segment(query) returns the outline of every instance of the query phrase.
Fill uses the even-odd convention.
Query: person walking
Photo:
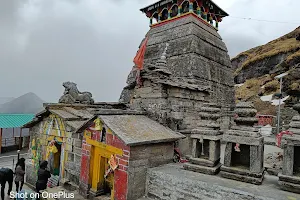
[[[41,189],[42,190],[45,190],[47,188],[47,184],[48,180],[51,176],[50,172],[48,171],[50,170],[47,170],[48,163],[47,161],[43,161],[40,163],[40,167],[38,171],[38,178],[36,184],[36,192],[40,194]]]
[[[13,170],[12,170],[8,168],[1,168],[0,171],[0,176],[1,192],[1,200],[4,200],[5,194],[5,186],[7,181],[9,185],[8,193],[6,194],[10,195],[10,193],[12,190],[13,181],[14,175]]]
[[[15,172],[15,179],[16,191],[17,193],[22,190],[24,184],[25,168],[25,160],[26,159],[23,158],[19,159],[19,160],[16,165]]]

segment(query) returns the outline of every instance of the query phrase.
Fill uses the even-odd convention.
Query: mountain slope
[[[300,41],[296,40],[296,38],[300,33],[300,27],[291,32],[283,36],[264,45],[256,47],[247,51],[240,53],[239,55],[232,59],[232,66],[236,69],[235,74],[235,83],[242,83],[249,79],[262,76],[271,72],[271,74],[283,71],[288,70],[300,61]]]
[[[283,36],[264,45],[256,47],[247,51],[240,53],[239,55],[232,59],[232,64],[235,71],[235,84],[244,84],[236,88],[236,98],[248,101],[252,101],[256,103],[256,109],[263,112],[263,114],[275,114],[275,107],[270,106],[260,100],[260,96],[270,95],[279,92],[279,81],[274,79],[275,76],[287,72],[290,74],[283,79],[283,91],[291,96],[286,103],[291,104],[298,102],[300,94],[300,41],[297,40],[300,33],[300,26],[297,29]]]
[[[40,99],[36,94],[32,93],[28,93],[26,94],[21,96],[9,102],[5,103],[0,106],[0,113],[13,113],[11,114],[18,113],[22,114],[25,113],[36,113],[42,110],[43,108],[43,100]]]
[[[2,104],[12,101],[14,98],[12,97],[0,97],[0,108]]]

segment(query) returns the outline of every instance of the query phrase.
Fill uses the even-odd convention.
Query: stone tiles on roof
[[[99,115],[99,117],[103,122],[107,126],[111,129],[113,133],[117,135],[126,145],[132,146],[155,143],[168,142],[176,141],[185,137],[179,133],[175,132],[168,128],[151,119],[146,116],[136,115]]]

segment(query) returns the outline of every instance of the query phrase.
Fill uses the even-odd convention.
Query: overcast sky
[[[16,0],[0,0],[0,97],[17,97],[28,92],[34,92],[44,100],[48,102],[57,102],[63,92],[62,81],[72,81],[78,83],[79,91],[91,91],[96,101],[117,101],[133,64],[132,60],[141,41],[149,29],[149,21],[138,9],[156,1],[155,0]],[[220,32],[229,50],[231,57],[245,50],[265,43],[295,29],[300,23],[299,0],[214,0],[218,5],[228,12],[231,16],[224,19],[220,26]],[[291,22],[289,23],[270,23],[239,19],[235,17],[242,17],[275,21]]]

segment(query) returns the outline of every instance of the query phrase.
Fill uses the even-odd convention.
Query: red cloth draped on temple
[[[138,85],[142,85],[142,81],[140,76],[140,72],[143,68],[144,62],[144,58],[146,50],[147,43],[148,41],[148,37],[146,37],[146,38],[142,44],[133,61],[135,64],[137,68],[138,72],[137,71],[136,81]]]

